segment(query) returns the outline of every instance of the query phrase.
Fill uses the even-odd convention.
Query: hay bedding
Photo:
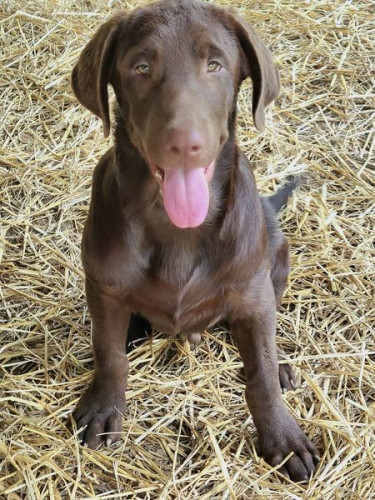
[[[290,174],[304,173],[308,183],[294,196],[281,218],[292,247],[293,270],[278,321],[279,339],[303,381],[296,391],[285,394],[285,401],[321,451],[323,457],[316,475],[308,485],[296,485],[282,479],[255,454],[256,434],[244,400],[240,359],[227,331],[207,335],[195,354],[184,341],[157,335],[131,355],[127,418],[124,422],[121,446],[95,451],[80,448],[66,428],[73,408],[91,376],[93,364],[90,342],[90,324],[83,292],[83,279],[79,249],[83,223],[88,210],[92,168],[111,142],[103,139],[101,124],[75,101],[69,83],[71,67],[96,26],[115,9],[124,5],[117,1],[77,2],[4,0],[1,5],[1,226],[1,379],[0,497],[10,499],[108,498],[217,499],[231,498],[322,499],[375,497],[375,401],[374,218],[374,109],[375,3],[371,1],[258,1],[236,2],[242,13],[253,21],[271,45],[282,74],[282,95],[268,114],[268,129],[263,135],[256,134],[248,108],[250,85],[243,89],[239,103],[239,141],[256,166],[260,190],[270,192]]]

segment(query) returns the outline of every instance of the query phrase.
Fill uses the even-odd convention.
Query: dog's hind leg
[[[271,278],[275,295],[277,308],[280,305],[283,293],[285,289],[290,269],[289,245],[287,239],[282,235],[281,243],[279,245],[276,252],[271,272]],[[282,349],[278,347],[279,375],[280,384],[283,392],[296,388],[296,377],[294,372],[290,365],[284,362],[287,358]]]

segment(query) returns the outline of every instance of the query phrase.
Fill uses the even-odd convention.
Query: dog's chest
[[[209,260],[205,259],[199,260],[183,251],[173,255],[168,254],[152,265],[145,275],[142,284],[131,297],[132,306],[152,323],[154,327],[168,333],[189,333],[200,332],[220,319],[224,309],[224,295],[220,287],[215,286],[214,273],[210,266]]]

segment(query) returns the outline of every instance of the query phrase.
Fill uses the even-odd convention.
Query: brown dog
[[[95,448],[105,436],[107,445],[118,439],[125,405],[128,367],[125,345],[131,314],[140,314],[163,332],[183,332],[193,341],[199,340],[199,333],[220,320],[227,321],[235,337],[245,368],[247,401],[259,434],[261,450],[269,464],[275,465],[294,452],[281,470],[295,480],[306,480],[313,472],[317,452],[287,410],[282,400],[279,379],[284,389],[293,386],[293,372],[282,364],[279,375],[277,348],[275,343],[276,307],[281,299],[289,271],[288,243],[276,224],[274,206],[280,204],[281,196],[260,200],[248,161],[235,144],[236,97],[242,80],[250,76],[253,81],[253,116],[257,129],[264,128],[264,108],[279,95],[279,76],[269,52],[253,29],[231,12],[192,0],[165,0],[128,13],[120,13],[101,26],[83,52],[73,71],[72,82],[75,95],[82,104],[102,119],[106,137],[110,129],[107,85],[112,84],[117,98],[115,144],[101,159],[94,173],[91,205],[83,236],[83,262],[86,275],[87,300],[93,323],[93,342],[95,357],[95,376],[73,415],[78,427],[84,427],[83,442]]]

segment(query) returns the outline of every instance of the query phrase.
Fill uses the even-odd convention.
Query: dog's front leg
[[[235,336],[238,348],[244,364],[246,380],[246,399],[259,434],[260,450],[267,461],[274,466],[278,465],[293,451],[293,455],[283,466],[280,471],[295,481],[300,481],[308,479],[314,471],[314,461],[319,457],[315,448],[299,427],[297,423],[288,411],[282,399],[280,386],[276,340],[276,307],[271,279],[267,279],[257,286],[257,297],[251,306],[252,310],[245,314],[238,311],[233,316],[231,323],[231,330]]]
[[[123,296],[111,287],[101,287],[87,279],[86,284],[87,301],[92,321],[92,334],[95,364],[95,373],[92,381],[86,392],[80,400],[74,414],[74,418],[78,428],[84,428],[81,433],[82,443],[94,449],[104,440],[107,445],[120,439],[120,434],[125,404],[125,390],[127,385],[128,361],[125,350],[126,339],[130,318],[130,313],[124,305]]]

